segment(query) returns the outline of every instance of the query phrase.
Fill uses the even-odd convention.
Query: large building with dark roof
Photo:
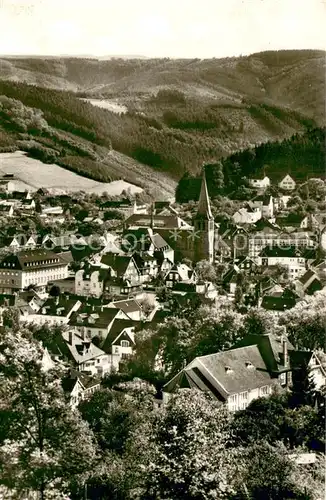
[[[39,287],[46,286],[49,281],[66,278],[68,275],[68,263],[57,254],[51,251],[42,249],[32,249],[21,251],[7,255],[0,262],[0,293],[12,293],[26,288],[31,285],[35,285]]]
[[[170,394],[181,388],[194,388],[210,394],[214,399],[226,404],[230,411],[237,411],[246,408],[252,400],[271,394],[276,386],[287,388],[291,384],[293,371],[299,368],[296,357],[298,353],[287,339],[285,335],[278,337],[274,335],[253,335],[246,337],[232,349],[196,358],[167,383],[163,388],[163,401],[168,401]]]
[[[182,260],[182,258],[188,258],[194,262],[202,260],[214,261],[215,252],[217,244],[217,228],[212,213],[205,175],[203,171],[201,188],[197,211],[191,225],[176,214],[172,213],[170,215],[144,214],[134,214],[124,221],[125,238],[129,232],[141,228],[151,228],[155,236],[152,240],[153,245],[164,248],[164,242],[175,251],[176,260]]]

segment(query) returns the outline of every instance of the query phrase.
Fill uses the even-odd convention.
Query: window
[[[121,347],[129,347],[130,343],[129,345],[129,341],[123,340],[121,342]]]
[[[270,392],[270,387],[268,386],[264,386],[260,388],[260,397],[262,397],[268,395]]]
[[[239,409],[245,409],[248,405],[248,392],[246,391],[239,394]]]
[[[235,395],[229,396],[228,401],[228,407],[230,411],[237,411],[238,407],[238,396],[236,393]]]
[[[287,377],[286,373],[281,373],[279,377],[280,384],[282,385],[286,385],[287,379]]]

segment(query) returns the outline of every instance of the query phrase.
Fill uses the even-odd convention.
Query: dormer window
[[[225,371],[228,375],[229,374],[233,373],[233,369],[231,367],[227,366],[225,367]]]
[[[251,369],[255,369],[254,365],[250,362],[246,362],[246,368]]]

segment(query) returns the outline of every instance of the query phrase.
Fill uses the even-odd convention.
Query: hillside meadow
[[[93,181],[61,167],[55,164],[45,164],[36,159],[30,158],[23,151],[17,151],[13,153],[0,153],[0,175],[9,174],[13,174],[18,179],[20,187],[23,185],[27,190],[35,191],[40,188],[45,188],[52,192],[69,192],[82,191],[100,194],[105,192],[113,196],[121,194],[123,190],[128,191],[133,195],[142,192],[142,189],[124,181],[120,180],[109,183],[102,183]]]

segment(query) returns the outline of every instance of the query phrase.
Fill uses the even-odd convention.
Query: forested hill
[[[224,99],[228,102],[240,102],[242,98],[268,100],[270,104],[289,107],[317,119],[323,119],[324,109],[320,106],[324,98],[325,51],[311,50],[285,50],[264,52],[241,57],[232,57],[217,59],[118,59],[103,60],[74,58],[16,58],[0,59],[0,78],[13,81],[22,81],[40,86],[84,92],[98,96],[124,95],[129,96],[148,94],[155,94],[162,88],[170,88],[181,90],[191,97],[210,97],[218,101]]]
[[[279,181],[288,173],[298,182],[304,182],[309,178],[325,178],[326,152],[325,153],[326,133],[326,128],[315,128],[307,131],[303,134],[297,134],[280,142],[268,142],[254,148],[248,149],[231,155],[214,164],[205,164],[205,170],[209,191],[212,198],[218,195],[236,192],[245,192],[250,178],[267,175],[275,185]],[[198,199],[200,188],[200,176],[192,176],[187,172],[179,181],[176,193],[176,198],[180,203]]]
[[[203,60],[185,60],[153,59],[99,61],[92,59],[65,58],[59,59],[17,59],[13,58],[0,60],[0,98],[2,95],[0,130],[0,148],[18,147],[45,161],[55,161],[61,165],[98,180],[121,178],[134,183],[144,170],[143,166],[152,171],[178,181],[186,171],[197,174],[204,162],[214,164],[238,151],[271,141],[278,141],[324,124],[324,51],[281,51],[256,54],[246,57]],[[127,112],[115,113],[81,99],[86,97],[99,98],[125,106]],[[115,161],[115,152],[133,161],[132,171]],[[36,114],[46,121],[46,126],[36,130],[28,117]],[[12,116],[11,107],[16,111]]]

